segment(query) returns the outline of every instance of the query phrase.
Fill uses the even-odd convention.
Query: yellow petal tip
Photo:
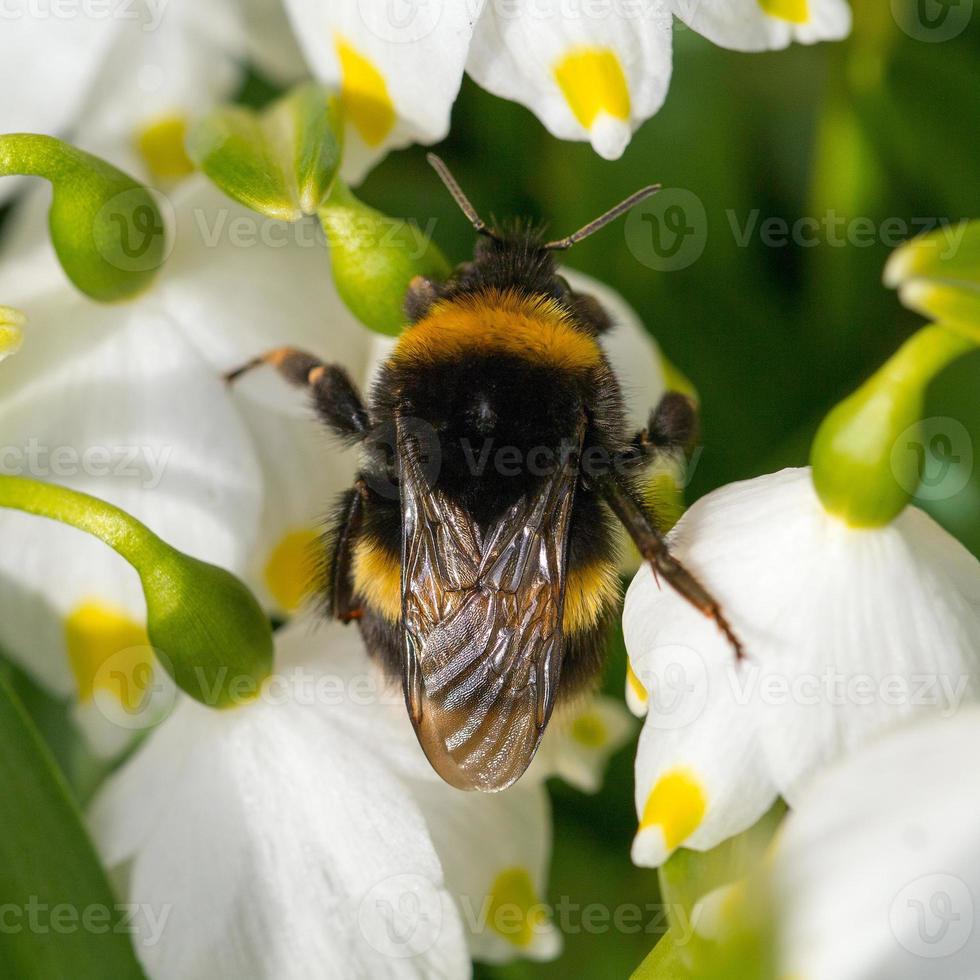
[[[638,832],[633,845],[634,861],[643,864],[659,864],[694,833],[702,823],[707,807],[707,798],[702,785],[691,771],[684,769],[674,769],[661,776],[650,791],[643,809]]]
[[[809,0],[758,0],[760,6],[764,13],[771,17],[798,25],[808,23],[810,19]]]
[[[385,79],[374,63],[339,35],[335,39],[335,48],[342,76],[340,102],[345,116],[368,146],[373,147],[379,146],[394,128],[396,117],[395,109]]]

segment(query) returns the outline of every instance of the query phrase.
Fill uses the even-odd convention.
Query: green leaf
[[[182,690],[210,707],[232,707],[254,699],[273,668],[273,641],[270,623],[249,589],[230,572],[177,551],[124,511],[94,497],[51,484],[13,476],[0,476],[0,507],[9,507],[65,523],[95,536],[118,552],[139,574],[147,605],[147,632],[159,660]]]
[[[74,980],[143,978],[125,928],[123,909],[118,908],[69,792],[51,757],[4,676],[0,673],[0,836],[0,905],[4,916],[0,936],[0,975],[25,980],[70,977]]]
[[[397,335],[405,324],[403,301],[410,282],[416,276],[444,278],[450,273],[450,266],[437,247],[419,226],[400,219],[393,219],[362,203],[338,179],[330,196],[319,210],[320,220],[328,240],[335,284],[341,297],[352,312],[369,328],[384,334]]]
[[[0,134],[0,176],[14,174],[40,176],[51,182],[54,191],[48,220],[52,242],[62,267],[75,286],[95,300],[107,302],[129,299],[146,289],[165,260],[168,237],[161,213],[149,190],[108,163],[52,137],[33,134]]]
[[[298,87],[263,111],[257,112],[238,106],[227,106],[217,109],[193,127],[187,141],[189,156],[225,194],[252,209],[272,218],[297,221],[305,214],[314,214],[329,192],[341,160],[341,128],[336,101],[327,88],[310,83]]]

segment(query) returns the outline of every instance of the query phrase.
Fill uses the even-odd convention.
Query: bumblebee
[[[269,351],[230,375],[231,379],[260,364],[271,364],[289,381],[308,389],[317,415],[334,434],[362,447],[362,464],[355,484],[336,509],[323,542],[323,591],[328,615],[359,626],[369,651],[403,687],[406,707],[423,750],[441,777],[458,789],[496,791],[513,784],[531,763],[556,704],[586,690],[599,674],[607,632],[619,606],[614,520],[621,523],[655,572],[720,627],[740,657],[741,648],[716,601],[670,553],[638,486],[644,468],[658,453],[677,452],[694,440],[697,419],[691,401],[676,393],[666,394],[641,433],[628,432],[622,392],[598,341],[612,321],[595,298],[573,291],[557,270],[556,256],[658,189],[645,188],[571,236],[552,242],[525,225],[502,231],[483,222],[440,159],[429,159],[479,236],[472,261],[459,265],[448,280],[413,279],[405,299],[406,326],[364,402],[345,371],[292,348]]]

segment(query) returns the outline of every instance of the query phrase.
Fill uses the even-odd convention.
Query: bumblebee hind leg
[[[232,383],[255,368],[267,365],[274,367],[283,378],[295,386],[306,388],[310,393],[315,410],[322,421],[336,434],[347,441],[356,442],[365,438],[370,428],[370,418],[361,398],[347,372],[338,365],[327,365],[314,356],[294,348],[284,347],[265,352],[225,376],[227,382]]]
[[[708,591],[670,552],[666,542],[645,510],[630,490],[615,478],[608,478],[602,486],[602,496],[630,535],[644,559],[650,564],[655,576],[662,576],[674,590],[703,614],[714,621],[731,646],[738,661],[744,658],[744,647],[730,625],[719,603]]]

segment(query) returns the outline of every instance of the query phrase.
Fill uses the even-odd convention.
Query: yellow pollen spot
[[[607,727],[597,712],[593,711],[587,711],[576,717],[571,724],[570,733],[572,738],[587,748],[598,749],[607,743],[609,738]]]
[[[345,39],[338,35],[335,39],[335,47],[342,74],[341,104],[346,117],[354,126],[365,143],[372,147],[379,145],[393,128],[396,118],[395,110],[384,78],[373,63],[349,44]]]
[[[809,22],[809,0],[758,0],[760,7],[767,15],[796,24],[804,24]]]
[[[683,769],[675,769],[663,775],[656,783],[648,796],[640,823],[640,831],[655,826],[661,827],[667,849],[676,848],[694,832],[702,822],[706,808],[706,798],[702,787],[692,773]]]
[[[500,353],[520,357],[537,364],[573,371],[586,371],[602,365],[602,354],[595,339],[576,326],[574,320],[549,298],[523,296],[511,291],[488,290],[475,295],[437,303],[429,315],[401,334],[393,355],[396,361],[434,362],[454,359],[469,353]]]
[[[313,578],[312,549],[318,539],[318,534],[314,529],[304,528],[288,532],[273,549],[264,569],[264,577],[267,588],[282,612],[291,613],[299,609],[312,590]]]
[[[627,661],[627,683],[630,689],[640,702],[645,703],[648,701],[649,695],[646,689],[634,671],[630,663]]]
[[[152,681],[153,671],[153,656],[145,627],[129,617],[126,613],[95,600],[80,603],[67,617],[65,623],[65,638],[69,662],[75,678],[80,703],[91,702],[96,689],[109,692],[129,711],[136,711]]]
[[[176,181],[192,173],[195,168],[185,149],[185,140],[187,129],[187,118],[181,113],[172,113],[157,117],[140,127],[136,134],[136,148],[154,177],[164,181]]]
[[[0,360],[17,351],[21,345],[23,327],[26,321],[24,315],[19,311],[7,306],[0,306]]]
[[[549,921],[549,912],[537,895],[529,872],[524,867],[514,866],[501,872],[494,881],[490,890],[489,926],[517,948],[526,948],[531,945],[537,932]]]
[[[628,120],[630,116],[630,97],[627,81],[618,57],[613,51],[603,48],[576,48],[562,58],[554,68],[555,78],[576,119],[587,130],[591,128],[601,112],[619,120]]]

